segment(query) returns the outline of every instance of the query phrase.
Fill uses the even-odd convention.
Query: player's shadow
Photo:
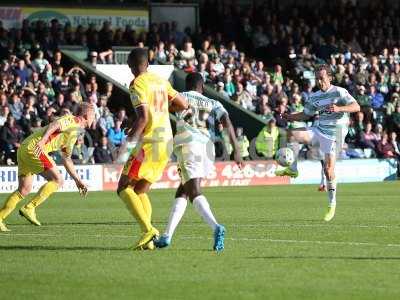
[[[323,260],[353,260],[357,261],[358,260],[362,261],[367,260],[400,260],[400,257],[367,257],[359,256],[361,257],[355,256],[345,256],[343,257],[339,256],[333,257],[335,256],[265,256],[261,257],[247,257],[247,259],[255,259],[276,260],[285,259],[294,260],[298,260],[302,259],[306,260],[310,259]]]
[[[44,251],[103,251],[107,250],[112,251],[132,251],[132,248],[130,248],[124,247],[126,248],[118,247],[106,247],[90,246],[84,247],[86,246],[51,246],[31,245],[0,245],[0,251],[4,250],[7,251],[23,250]]]

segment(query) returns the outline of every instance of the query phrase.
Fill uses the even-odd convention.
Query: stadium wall
[[[283,184],[318,184],[320,181],[320,175],[321,167],[319,161],[304,161],[299,163],[300,176],[294,180],[287,177],[277,177],[274,175],[276,167],[275,161],[252,161],[246,163],[244,168],[241,172],[234,162],[216,162],[208,177],[203,182],[203,186],[208,187],[239,186],[274,185]],[[337,162],[337,173],[339,182],[376,182],[396,179],[397,166],[395,160],[383,160],[372,159],[368,160],[345,160]],[[122,165],[78,165],[76,168],[78,175],[89,185],[89,191],[116,190],[119,177],[122,169]],[[0,167],[0,193],[9,193],[17,189],[18,183],[18,174],[16,166]],[[171,188],[176,188],[180,182],[178,173],[176,163],[172,163],[167,166],[160,180],[152,187],[158,189]],[[77,191],[73,180],[67,173],[64,167],[60,167],[60,171],[64,178],[65,183],[61,191],[66,192]],[[33,191],[37,191],[41,185],[46,181],[39,176],[35,176],[33,186]]]

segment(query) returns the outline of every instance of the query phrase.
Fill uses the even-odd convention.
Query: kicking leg
[[[4,221],[7,217],[15,208],[17,204],[27,196],[30,192],[32,188],[32,184],[33,178],[32,176],[21,176],[17,179],[19,180],[19,184],[18,189],[11,194],[9,196],[6,200],[4,205],[2,209],[0,211],[0,231],[11,231],[5,226]]]
[[[176,191],[175,200],[170,212],[168,223],[165,230],[164,234],[157,240],[155,242],[156,247],[161,248],[169,246],[171,242],[174,233],[185,212],[187,205],[187,196],[184,191],[182,183]]]
[[[318,190],[318,191],[322,192],[326,191],[325,178],[325,163],[323,159],[321,161],[320,159],[321,167],[321,176],[320,174],[321,178],[320,183]]]
[[[35,209],[44,202],[55,192],[63,185],[63,178],[59,172],[58,168],[54,167],[41,173],[40,175],[45,178],[48,182],[43,185],[35,195],[32,200],[20,209],[20,215],[26,218],[30,222],[35,225],[39,226],[42,224],[38,220],[36,214]]]

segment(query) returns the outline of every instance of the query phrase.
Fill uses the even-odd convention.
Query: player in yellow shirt
[[[172,131],[169,118],[169,111],[176,111],[187,109],[187,100],[173,89],[168,81],[153,73],[147,71],[148,65],[148,55],[146,50],[142,48],[134,48],[128,56],[128,64],[135,78],[130,85],[130,91],[131,101],[136,113],[136,118],[132,126],[129,130],[126,144],[119,149],[122,154],[129,148],[133,149],[128,160],[125,165],[119,181],[117,192],[139,224],[143,233],[134,249],[141,250],[154,248],[152,239],[159,234],[158,230],[151,225],[152,206],[147,193],[151,185],[160,178],[172,152]]]
[[[93,122],[95,117],[94,108],[91,104],[86,103],[82,103],[78,112],[78,116],[68,115],[61,117],[43,128],[35,132],[24,140],[17,152],[18,172],[18,178],[19,182],[18,189],[9,196],[0,212],[0,231],[9,231],[4,222],[4,220],[15,208],[18,202],[22,200],[31,192],[33,179],[33,174],[39,174],[45,178],[48,182],[42,186],[30,202],[20,209],[20,214],[33,224],[39,226],[41,225],[36,216],[35,209],[42,203],[63,184],[63,179],[55,163],[48,153],[56,151],[62,151],[63,165],[74,180],[81,194],[84,195],[87,193],[87,187],[81,180],[76,173],[73,163],[70,157],[72,152],[73,147],[79,134],[83,132],[84,128],[90,127]]]

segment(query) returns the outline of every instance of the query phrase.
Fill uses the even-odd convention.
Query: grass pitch
[[[400,213],[399,182],[392,183],[339,185],[337,216],[330,224],[324,223],[322,219],[327,205],[326,194],[317,192],[315,185],[223,188],[212,188],[204,190],[219,221],[227,226],[226,250],[218,255],[212,252],[212,233],[190,206],[174,237],[172,247],[163,250],[135,252],[131,250],[140,230],[120,200],[111,192],[90,193],[86,200],[82,200],[77,193],[57,193],[37,211],[43,227],[34,227],[15,214],[6,221],[13,232],[0,234],[0,299],[400,299]],[[171,189],[151,191],[154,214],[154,224],[162,231],[165,227],[174,193]]]

